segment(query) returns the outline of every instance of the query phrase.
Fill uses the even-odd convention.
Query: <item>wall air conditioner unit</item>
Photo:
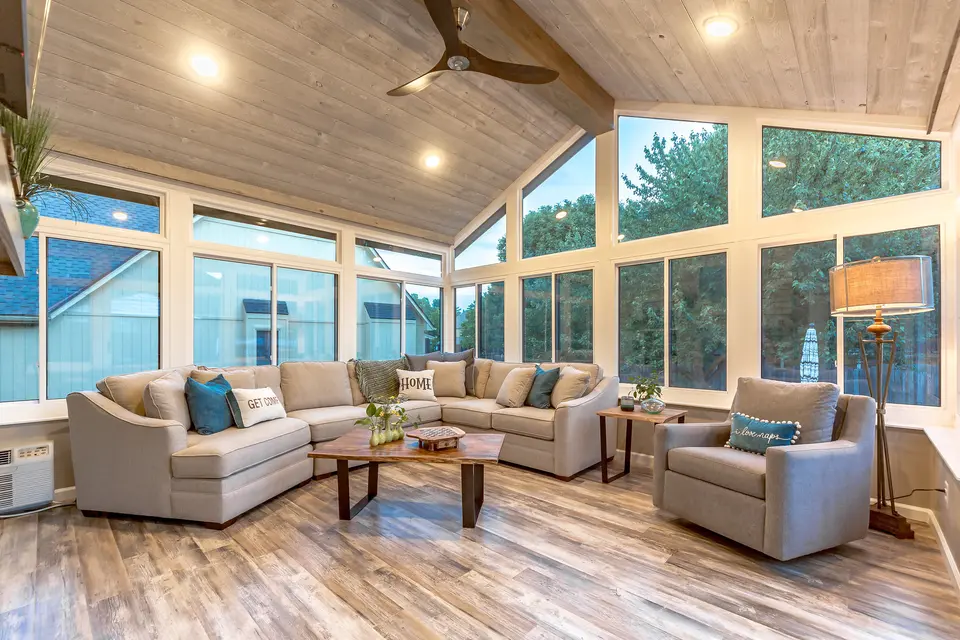
[[[31,510],[52,503],[54,495],[53,441],[47,441],[11,447],[0,447],[0,514]]]

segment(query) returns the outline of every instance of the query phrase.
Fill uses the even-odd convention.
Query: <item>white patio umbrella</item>
[[[814,382],[818,382],[819,378],[819,364],[818,341],[817,334],[814,323],[810,323],[809,327],[806,332],[803,343],[800,365],[800,375],[802,383]]]

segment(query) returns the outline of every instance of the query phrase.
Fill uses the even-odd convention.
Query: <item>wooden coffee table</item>
[[[633,422],[646,422],[655,426],[675,420],[679,423],[684,422],[687,411],[665,408],[660,414],[650,414],[638,409],[634,411],[624,411],[619,406],[596,412],[600,420],[601,474],[603,483],[610,483],[630,472],[630,462],[631,458]],[[626,420],[625,449],[624,468],[620,473],[608,478],[607,446],[606,435],[606,420],[609,416],[609,418]]]
[[[484,500],[484,465],[497,464],[505,436],[501,434],[467,434],[460,441],[458,448],[432,452],[420,448],[417,441],[409,438],[375,447],[369,445],[370,432],[366,429],[359,428],[332,441],[320,444],[317,449],[307,454],[312,458],[336,459],[337,466],[339,516],[341,520],[351,520],[378,494],[378,469],[381,462],[447,464],[456,464],[461,466],[462,519],[464,528],[474,528]],[[349,464],[351,460],[369,462],[367,495],[351,507],[349,492]]]

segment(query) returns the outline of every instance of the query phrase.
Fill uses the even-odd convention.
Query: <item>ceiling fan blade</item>
[[[468,70],[497,77],[512,82],[527,84],[547,84],[559,78],[559,72],[543,67],[518,64],[494,60],[483,55],[468,45],[463,45],[470,63]]]
[[[388,96],[397,97],[410,95],[418,92],[429,86],[445,71],[449,71],[445,56],[434,68],[415,79],[403,85],[396,87],[387,93]]]
[[[452,5],[451,0],[423,0],[431,17],[445,44],[447,57],[459,54],[462,46],[459,37],[459,30]]]

